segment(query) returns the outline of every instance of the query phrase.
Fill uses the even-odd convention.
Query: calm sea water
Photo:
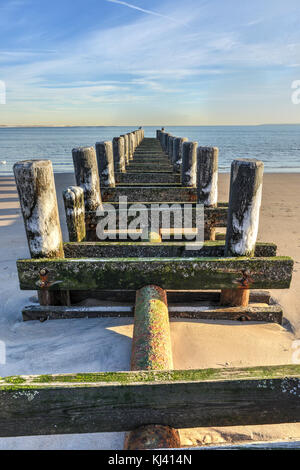
[[[178,136],[186,137],[199,142],[199,145],[219,147],[219,168],[221,172],[229,171],[231,162],[234,158],[249,157],[260,159],[265,163],[265,172],[300,172],[300,125],[268,125],[264,126],[174,126],[166,127],[166,131]],[[134,127],[88,127],[52,128],[0,128],[0,174],[11,174],[14,163],[19,160],[44,158],[52,160],[55,172],[73,172],[72,153],[72,148],[79,146],[92,146],[97,141],[110,140],[115,136],[129,132],[135,129]],[[146,137],[154,137],[157,127],[144,126]]]

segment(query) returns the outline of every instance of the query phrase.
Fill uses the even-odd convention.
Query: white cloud
[[[150,10],[142,8],[132,4],[119,0],[106,0],[107,2],[121,5],[147,14],[164,18],[176,22],[174,23],[183,24],[181,22],[176,19],[166,15]]]

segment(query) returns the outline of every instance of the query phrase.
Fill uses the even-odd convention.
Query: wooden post
[[[182,160],[182,151],[183,143],[188,141],[188,138],[184,137],[177,137],[173,142],[173,168],[175,172],[179,172],[181,168]]]
[[[126,172],[125,151],[125,143],[124,139],[121,135],[120,137],[114,137],[113,140],[113,151],[114,169],[116,172],[120,172],[124,173]]]
[[[173,138],[174,138],[173,136],[169,134],[168,139],[167,147],[167,151],[170,161],[171,159],[173,147]]]
[[[182,157],[181,176],[181,180],[182,186],[187,187],[196,187],[196,183],[197,161],[197,148],[198,142],[184,142],[182,148]]]
[[[98,169],[96,155],[94,147],[79,147],[72,150],[75,174],[76,184],[82,188],[84,192],[85,212],[95,211],[102,205]]]
[[[164,152],[168,153],[167,152],[168,144],[168,139],[170,135],[169,133],[164,133],[163,136],[163,148]]]
[[[262,193],[263,168],[264,168],[263,162],[255,159],[239,159],[233,161],[231,167],[231,175],[229,205],[225,249],[225,256],[229,257],[242,256],[252,257],[254,254],[259,224],[259,217]],[[251,280],[245,272],[241,284],[238,288],[232,289],[223,289],[221,292],[221,304],[235,306],[247,306],[249,302],[249,289],[246,288],[251,284]]]
[[[21,207],[30,254],[32,258],[64,258],[63,242],[58,209],[52,162],[49,160],[26,160],[15,163],[13,169]],[[69,295],[68,291],[64,293],[49,291],[45,285],[45,289],[39,290],[38,293],[39,300],[41,305],[64,305],[69,304]],[[40,276],[41,274],[41,281],[46,279],[47,271],[41,264]]]
[[[198,147],[197,152],[197,202],[202,204],[206,207],[217,207],[218,197],[218,147]],[[206,240],[215,240],[215,235],[216,229],[210,225],[206,224],[204,236]]]
[[[129,163],[129,143],[128,134],[125,134],[120,136],[123,137],[124,141],[124,149],[125,165],[128,165]]]
[[[129,146],[128,144],[129,150],[129,159],[130,161],[133,160],[133,155],[134,151],[133,144],[133,137],[132,133],[128,133],[127,136],[128,134],[128,140]]]
[[[85,240],[86,236],[85,216],[84,197],[84,192],[82,188],[78,186],[71,186],[63,191],[64,206],[65,205],[66,218],[70,242],[80,242]]]
[[[150,285],[141,289],[136,292],[136,298],[134,320],[134,325],[131,362],[131,370],[169,370],[173,368],[172,349],[171,344],[169,318],[166,291],[154,285]],[[161,448],[176,448],[180,447],[180,439],[178,430],[164,425],[143,425],[127,434],[124,446],[126,450],[143,450]]]
[[[112,141],[104,141],[102,142],[96,142],[96,152],[98,165],[100,182],[101,188],[106,187],[115,187],[114,164]]]

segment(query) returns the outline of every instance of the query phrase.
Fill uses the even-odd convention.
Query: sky
[[[6,104],[0,104],[0,125],[225,125],[279,123],[300,123],[300,105],[292,102],[292,83],[298,80],[300,86],[300,13],[299,0],[146,0],[120,1],[116,0],[0,0],[0,94],[6,88]]]

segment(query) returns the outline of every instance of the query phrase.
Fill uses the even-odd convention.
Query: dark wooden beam
[[[106,373],[7,377],[0,380],[0,436],[44,435],[76,433],[111,432],[128,431],[141,425],[154,424],[164,424],[177,428],[271,424],[295,422],[300,421],[300,365],[287,365],[283,366],[259,367],[243,369],[217,369],[173,371],[110,372]]]

